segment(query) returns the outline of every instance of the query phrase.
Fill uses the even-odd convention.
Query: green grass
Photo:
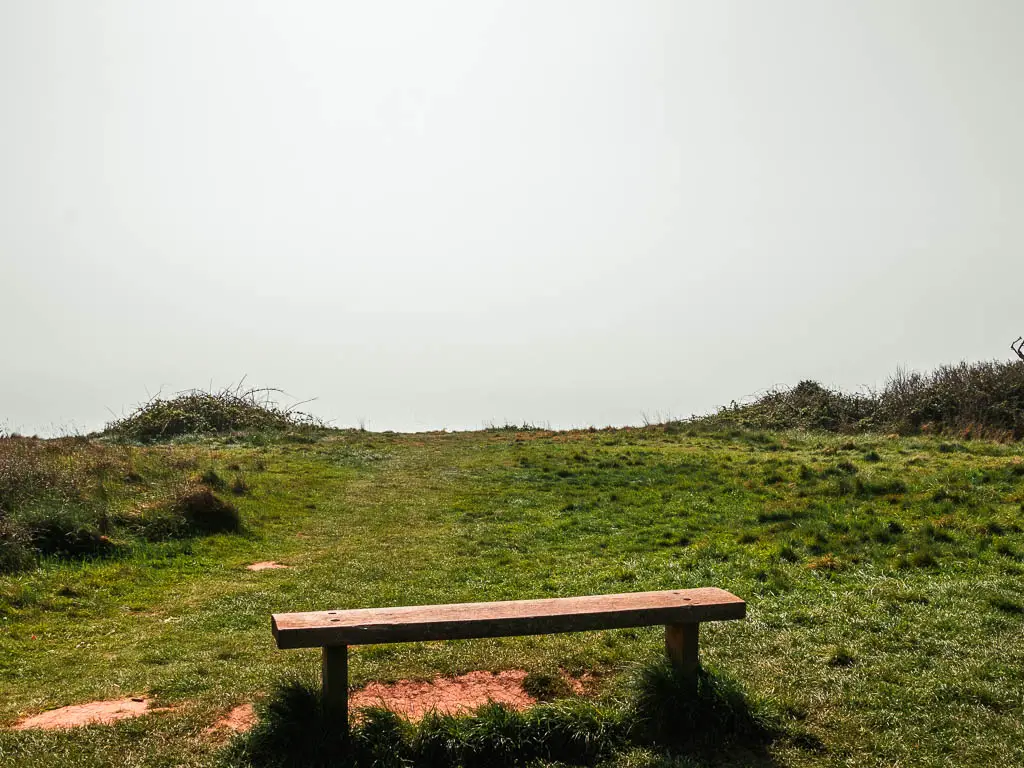
[[[1024,450],[1020,445],[969,441],[669,427],[571,432],[501,429],[473,433],[408,435],[329,431],[183,442],[174,445],[97,447],[127,452],[132,472],[107,473],[103,485],[110,508],[132,515],[177,482],[214,472],[241,516],[242,531],[155,542],[136,537],[104,558],[44,558],[40,568],[0,577],[0,726],[29,713],[88,700],[146,694],[173,711],[72,732],[0,732],[0,765],[220,766],[239,757],[203,732],[216,717],[240,702],[266,700],[283,679],[314,680],[317,651],[275,651],[269,627],[270,612],[559,596],[715,585],[747,599],[747,621],[705,625],[701,655],[741,699],[769,713],[776,733],[764,746],[725,745],[711,754],[634,740],[617,746],[602,760],[620,768],[705,765],[1024,765],[1024,531]],[[661,654],[661,629],[653,628],[550,636],[352,648],[350,670],[352,684],[517,667],[535,675],[594,675],[598,707],[625,707],[632,677]],[[432,728],[494,733],[499,724],[433,724]],[[249,573],[246,563],[274,559],[293,569]]]

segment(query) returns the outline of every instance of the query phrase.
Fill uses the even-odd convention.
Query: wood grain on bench
[[[742,599],[718,588],[694,589],[516,601],[324,611],[272,615],[272,628],[279,648],[284,649],[438,640],[500,637],[647,626],[696,624],[707,621],[743,619],[747,605]]]

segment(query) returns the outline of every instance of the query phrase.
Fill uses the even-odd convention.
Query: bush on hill
[[[900,372],[890,378],[882,389],[864,394],[851,394],[829,389],[814,381],[804,381],[792,388],[773,390],[748,403],[734,403],[711,415],[692,419],[688,424],[707,427],[735,426],[763,430],[805,429],[848,433],[876,431],[904,434],[930,433],[1017,440],[1024,437],[1024,362],[983,362],[946,365],[928,373]]]
[[[828,389],[813,381],[804,381],[792,388],[772,390],[752,402],[740,404],[735,402],[711,416],[694,419],[696,423],[713,424],[730,424],[757,429],[774,430],[798,428],[812,430],[851,432],[865,429],[876,412],[876,404],[872,397],[863,395],[852,395]]]
[[[297,428],[318,428],[324,426],[321,421],[310,415],[291,408],[283,408],[271,399],[272,389],[241,389],[237,387],[214,392],[191,390],[167,399],[158,396],[141,405],[131,414],[106,425],[104,434],[144,442],[148,442],[184,436],[221,434],[248,431],[285,431]]]
[[[983,362],[971,364],[946,365],[928,373],[898,373],[890,379],[878,397],[877,420],[891,430],[905,434],[924,432],[960,433],[966,435],[1024,438],[1024,363]]]

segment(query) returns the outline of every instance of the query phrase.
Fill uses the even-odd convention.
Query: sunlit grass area
[[[285,679],[316,681],[317,651],[275,651],[268,623],[271,612],[575,595],[718,585],[748,600],[748,620],[707,626],[701,641],[703,662],[773,723],[773,738],[755,754],[742,747],[692,753],[631,743],[600,758],[608,765],[1024,765],[1024,531],[1024,450],[1020,445],[924,437],[844,436],[672,425],[637,429],[561,432],[515,429],[409,435],[323,430],[144,446],[91,440],[81,446],[91,457],[65,497],[101,504],[113,520],[132,520],[185,486],[203,486],[238,510],[239,529],[149,538],[128,524],[110,526],[104,551],[56,552],[0,577],[0,723],[10,725],[26,714],[91,700],[145,695],[171,710],[120,723],[64,732],[0,731],[0,763],[16,765],[215,765],[247,759],[205,731],[218,716],[238,703],[263,701]],[[564,635],[352,648],[351,684],[512,668],[592,677],[591,700],[604,707],[624,701],[636,671],[661,657],[661,628]],[[248,572],[245,565],[268,559],[291,569]]]

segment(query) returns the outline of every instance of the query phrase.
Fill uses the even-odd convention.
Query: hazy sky
[[[363,420],[373,429],[478,428],[486,422],[531,421],[559,426],[637,423],[646,415],[690,415],[774,385],[812,378],[848,389],[879,384],[899,365],[920,368],[962,359],[1008,358],[1008,343],[1024,330],[1024,45],[1024,4],[1017,0],[825,1],[484,0],[395,2],[0,0],[0,425],[28,432],[93,428],[150,394],[247,380],[318,400],[309,408],[344,427]]]

